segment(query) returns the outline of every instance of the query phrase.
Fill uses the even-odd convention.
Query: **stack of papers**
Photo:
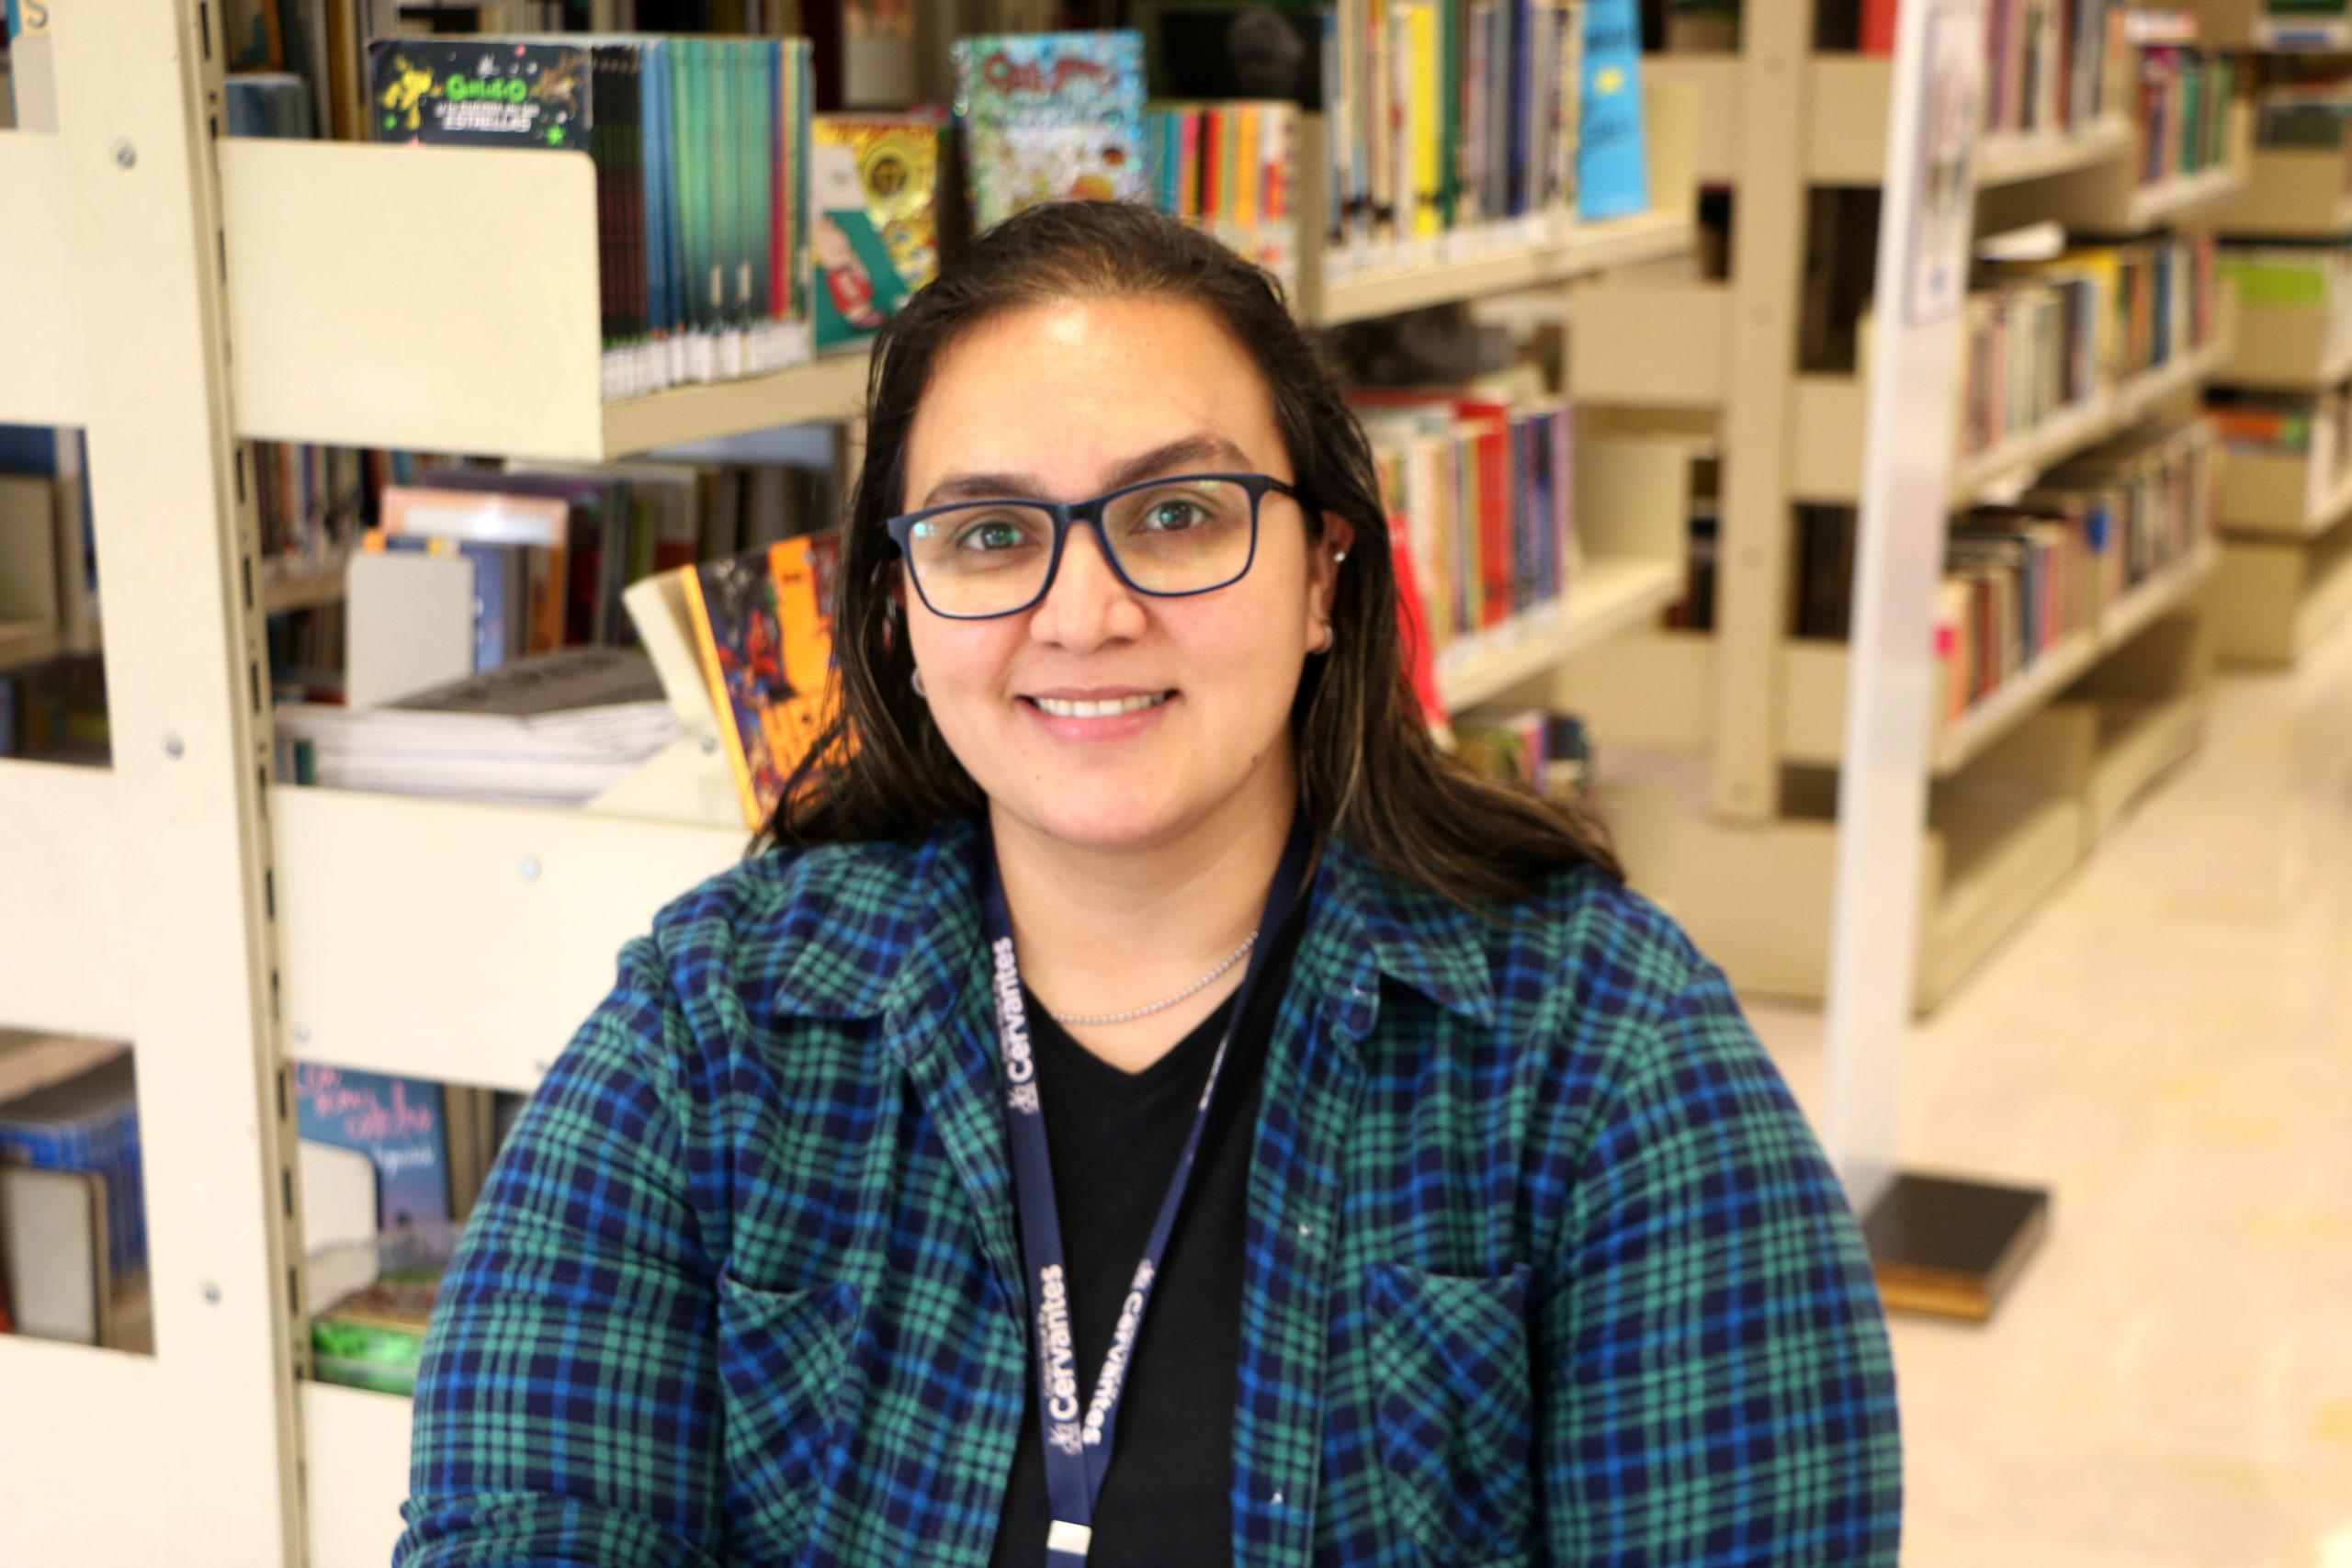
[[[540,806],[576,807],[601,794],[679,735],[678,724],[650,660],[639,650],[581,646],[523,660],[372,709],[288,704],[275,710],[279,738],[305,745],[315,783],[322,786]]]

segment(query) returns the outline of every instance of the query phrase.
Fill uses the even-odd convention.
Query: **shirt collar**
[[[972,822],[951,819],[915,844],[871,846],[842,854],[795,898],[781,936],[790,950],[775,999],[787,1011],[838,1018],[890,1017],[894,1042],[915,1041],[956,1006],[965,980],[980,973],[979,834]],[[1492,1024],[1497,1010],[1480,916],[1434,891],[1386,873],[1347,840],[1327,845],[1316,879],[1314,909],[1299,963],[1305,967],[1311,953],[1335,973],[1354,973],[1357,1007],[1343,1010],[1348,1033],[1361,1039],[1371,1028],[1376,987],[1363,980],[1383,976],[1480,1024]]]

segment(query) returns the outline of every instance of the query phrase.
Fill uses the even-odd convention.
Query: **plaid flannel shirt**
[[[1381,874],[1342,842],[1325,854],[1270,1048],[1250,1186],[1231,1495],[1236,1564],[1886,1564],[1896,1561],[1900,1472],[1894,1374],[1858,1230],[1818,1147],[1717,972],[1657,909],[1589,869],[1566,873],[1493,922]],[[497,1160],[434,1314],[418,1389],[401,1565],[986,1564],[1022,1418],[1031,1346],[977,886],[977,833],[957,823],[917,844],[844,847],[749,860],[674,903],[621,953],[618,984],[552,1066]]]

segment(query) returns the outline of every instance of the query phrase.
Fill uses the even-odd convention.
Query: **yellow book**
[[[1438,6],[1428,0],[1411,0],[1405,9],[1408,82],[1407,136],[1412,216],[1409,233],[1416,238],[1432,237],[1440,232],[1442,167],[1440,12]]]
[[[1234,178],[1229,213],[1231,221],[1245,231],[1258,221],[1258,186],[1262,175],[1260,143],[1260,106],[1249,100],[1233,105]]]

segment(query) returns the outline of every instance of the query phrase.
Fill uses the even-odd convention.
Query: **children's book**
[[[1144,98],[1141,35],[1130,29],[1118,31],[983,35],[958,39],[952,48],[974,229],[979,232],[1028,206],[1061,199],[1144,200],[1148,195],[1141,134]]]
[[[832,715],[837,695],[833,668],[831,612],[840,539],[831,534],[790,538],[762,550],[698,565],[686,574],[686,599],[704,672],[749,827],[756,830],[768,820],[783,793],[786,780]]]
[[[368,1154],[379,1171],[379,1223],[386,1231],[406,1224],[447,1221],[450,1212],[447,1152],[439,1084],[302,1062],[295,1068],[300,1137]]]
[[[369,44],[369,74],[377,141],[394,142],[590,150],[590,52],[578,45],[487,39],[450,40],[390,39]]]
[[[811,243],[817,276],[813,341],[820,349],[869,341],[883,321],[936,275],[938,266],[938,170],[941,125],[933,115],[820,115],[812,120],[809,175],[815,222]]]

